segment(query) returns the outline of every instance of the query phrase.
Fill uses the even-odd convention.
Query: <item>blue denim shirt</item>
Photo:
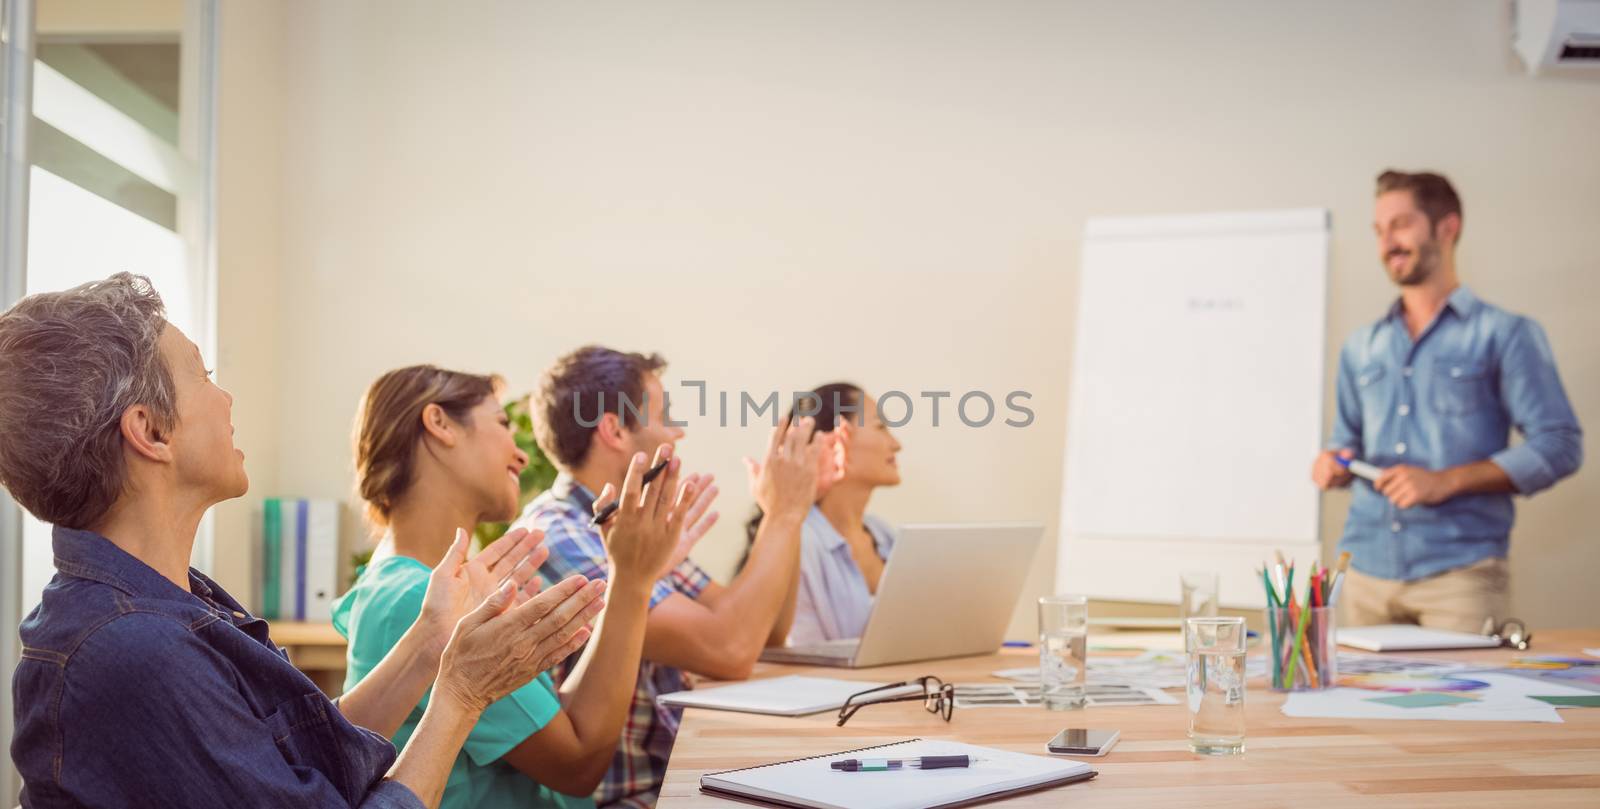
[[[405,786],[382,778],[397,756],[388,740],[354,725],[269,641],[267,623],[251,616],[215,583],[191,569],[188,593],[99,535],[56,527],[53,539],[56,573],[39,604],[21,624],[22,658],[14,676],[15,734],[11,754],[24,782],[21,798],[23,807],[206,807],[421,809],[423,803]]]
[[[1380,321],[1353,334],[1342,347],[1337,385],[1337,415],[1329,448],[1354,450],[1356,456],[1380,467],[1405,464],[1436,470],[1489,459],[1506,472],[1519,494],[1530,495],[1575,472],[1582,460],[1581,430],[1558,375],[1553,353],[1539,324],[1484,302],[1462,285],[1451,294],[1443,311],[1413,342],[1398,301]],[[1507,554],[1514,509],[1510,494],[1466,494],[1435,505],[1398,509],[1364,480],[1358,479],[1340,547],[1351,552],[1353,567],[1369,575],[1396,580],[1414,580]],[[1524,437],[1520,445],[1508,446],[1512,427]]]

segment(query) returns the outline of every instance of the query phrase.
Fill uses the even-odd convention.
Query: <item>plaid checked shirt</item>
[[[622,732],[621,743],[606,774],[593,798],[600,807],[653,807],[658,796],[682,711],[656,705],[656,695],[687,689],[681,670],[642,660],[630,711]],[[566,474],[561,474],[551,488],[529,504],[515,525],[544,531],[550,555],[539,572],[549,584],[578,573],[591,579],[609,577],[605,549],[599,530],[590,524],[594,494]],[[709,575],[688,559],[656,583],[649,598],[650,609],[675,592],[695,599],[711,581]],[[579,658],[575,654],[553,675],[562,680]]]

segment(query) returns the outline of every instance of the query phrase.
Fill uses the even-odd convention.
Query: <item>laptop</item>
[[[767,648],[760,657],[761,661],[853,668],[861,668],[905,662],[992,653],[1000,647],[1044,530],[1042,524],[994,523],[984,524],[909,525],[901,527],[879,583],[874,605],[861,637],[804,646]]]

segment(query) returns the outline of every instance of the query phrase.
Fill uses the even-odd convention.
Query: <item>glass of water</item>
[[[1244,752],[1245,723],[1246,627],[1242,617],[1196,617],[1187,619],[1184,626],[1187,658],[1187,699],[1190,717],[1189,738],[1192,752],[1210,755],[1230,755]]]
[[[1039,598],[1041,700],[1050,710],[1068,710],[1082,708],[1086,705],[1087,638],[1088,616],[1086,596],[1078,595],[1059,595]]]
[[[1179,612],[1180,622],[1192,617],[1216,617],[1218,610],[1218,599],[1219,587],[1218,574],[1214,571],[1187,570],[1180,573],[1181,596],[1179,604]]]

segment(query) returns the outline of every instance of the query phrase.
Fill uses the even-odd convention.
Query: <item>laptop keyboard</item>
[[[793,653],[806,654],[837,655],[853,652],[859,645],[859,638],[850,638],[805,645],[787,647],[786,651]]]

